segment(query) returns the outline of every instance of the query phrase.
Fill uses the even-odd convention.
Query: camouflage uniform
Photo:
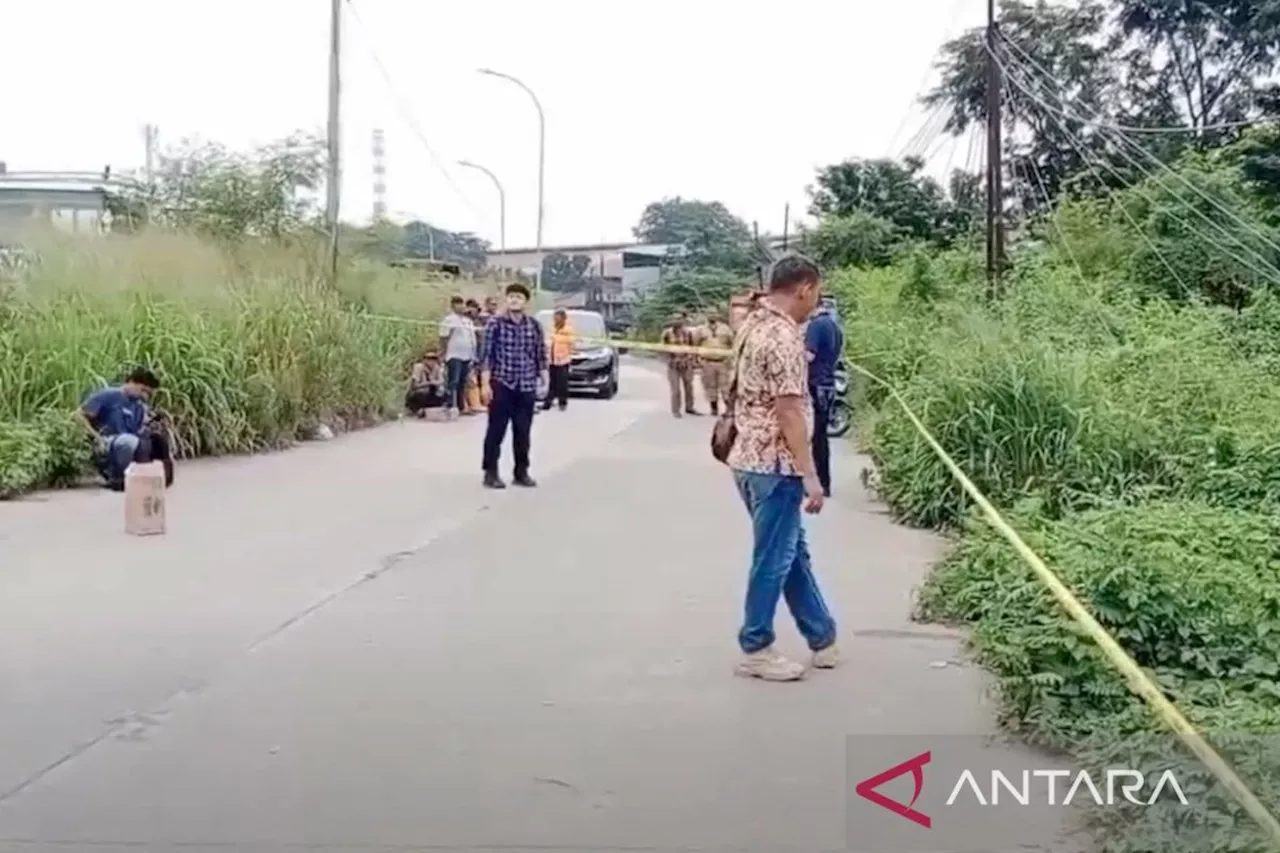
[[[704,355],[702,359],[702,381],[712,414],[718,414],[721,401],[726,401],[729,380],[728,369],[728,355],[720,356]],[[708,325],[701,337],[701,345],[710,348],[725,350],[732,349],[734,341],[734,332],[728,325],[717,320]]]
[[[684,413],[695,414],[693,391],[693,376],[698,364],[697,356],[691,353],[668,353],[668,381],[670,389],[672,414],[680,418]],[[696,346],[696,340],[692,331],[686,326],[677,327],[669,326],[662,332],[661,343],[666,344],[691,347]]]

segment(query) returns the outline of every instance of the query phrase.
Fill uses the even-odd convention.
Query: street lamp
[[[499,208],[500,250],[505,253],[505,192],[501,183],[494,173],[485,167],[469,161],[463,160],[457,164],[460,166],[477,170],[488,176],[498,191],[499,199]]]
[[[480,68],[477,73],[506,80],[518,86],[531,98],[537,111],[539,122],[538,181],[538,201],[536,235],[537,274],[535,281],[535,290],[540,292],[542,280],[542,262],[544,195],[545,149],[545,117],[542,106],[536,95],[524,82],[513,76],[487,68]]]

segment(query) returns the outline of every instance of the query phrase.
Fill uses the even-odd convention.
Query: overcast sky
[[[850,157],[899,153],[926,118],[912,106],[939,43],[983,19],[984,0],[801,0],[754,4],[730,0],[350,0],[344,28],[344,219],[367,222],[372,212],[371,135],[376,126],[387,134],[388,207],[394,218],[416,217],[498,241],[497,193],[484,175],[455,166],[460,158],[484,164],[499,176],[507,191],[507,246],[533,245],[536,213],[537,120],[532,104],[518,87],[475,73],[486,66],[517,76],[538,93],[546,113],[546,245],[625,240],[647,202],[671,195],[724,201],[733,212],[769,231],[781,230],[785,203],[802,212],[814,168]],[[142,124],[157,123],[163,143],[194,135],[239,147],[325,125],[329,4],[322,0],[0,0],[0,80],[5,81],[0,156],[14,170],[93,170],[108,162],[125,169],[143,162]]]

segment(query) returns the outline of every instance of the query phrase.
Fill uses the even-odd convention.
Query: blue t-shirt
[[[143,400],[129,397],[121,387],[108,387],[96,391],[87,398],[82,409],[104,435],[139,434],[145,421],[146,405]]]
[[[835,369],[843,350],[843,332],[833,315],[827,310],[823,310],[812,318],[806,329],[806,349],[814,355],[809,365],[809,384],[815,387],[826,387],[835,383]]]

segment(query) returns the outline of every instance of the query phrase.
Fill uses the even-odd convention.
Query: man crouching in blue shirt
[[[147,401],[161,385],[155,373],[143,366],[133,370],[123,384],[100,389],[88,396],[81,408],[82,415],[99,438],[94,455],[108,487],[116,491],[123,491],[125,470],[134,462],[158,461],[165,462],[167,485],[172,479],[171,458],[167,438],[162,431],[154,429]]]

